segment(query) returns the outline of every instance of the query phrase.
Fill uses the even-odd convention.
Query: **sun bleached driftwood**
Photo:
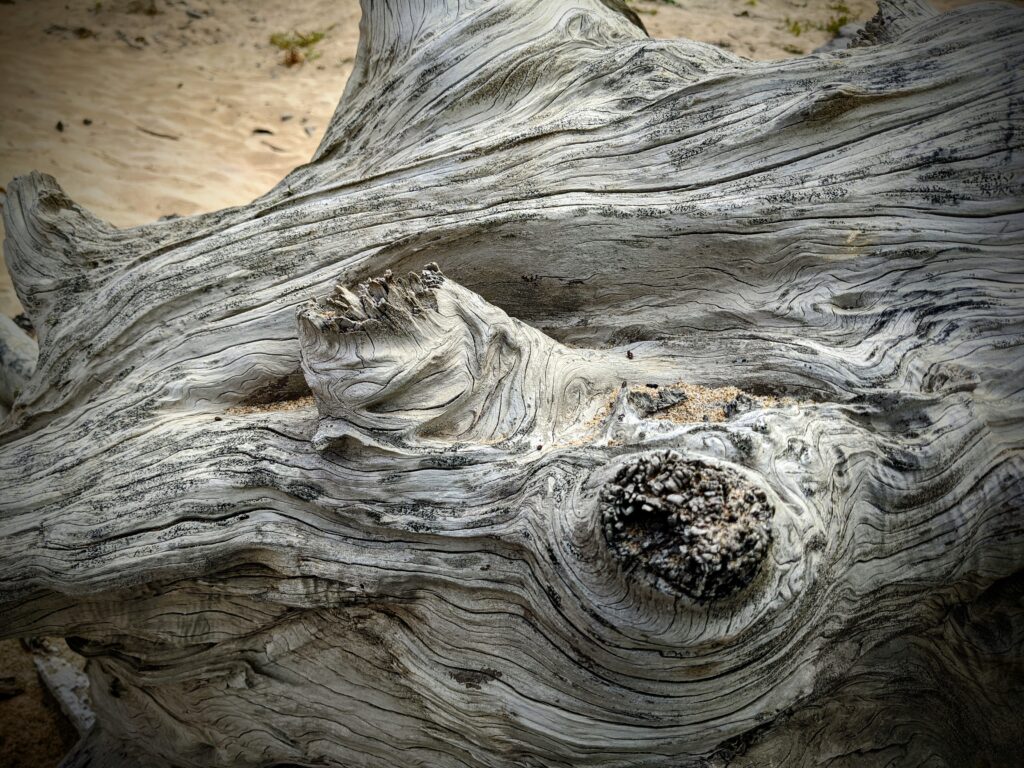
[[[853,49],[759,64],[700,43],[652,40],[611,0],[366,0],[355,71],[315,158],[247,207],[118,231],[73,204],[51,178],[33,173],[8,186],[5,256],[39,348],[15,325],[0,326],[6,417],[0,437],[0,594],[5,636],[59,635],[86,658],[97,723],[66,766],[358,766],[1003,765],[1019,756],[1024,598],[1024,262],[1024,12],[994,4],[938,16],[920,2],[886,2]]]

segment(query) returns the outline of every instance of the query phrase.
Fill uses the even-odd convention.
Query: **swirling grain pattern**
[[[995,3],[937,17],[919,1],[886,2],[856,49],[759,64],[700,43],[653,41],[614,3],[597,0],[363,0],[362,40],[351,81],[316,157],[251,206],[119,231],[73,204],[50,177],[28,175],[8,187],[6,261],[37,335],[39,355],[17,327],[0,326],[6,417],[0,439],[0,594],[5,636],[58,633],[88,658],[98,725],[67,766],[406,766],[1009,765],[1021,753],[1024,531],[1024,13]],[[623,543],[605,530],[637,496],[628,478],[664,455],[742,487],[758,504],[760,566],[697,599],[653,576],[639,534]],[[676,382],[746,390],[719,421],[680,421],[662,406],[699,391]],[[715,488],[646,486],[642,494],[674,496],[664,509],[716,503]]]

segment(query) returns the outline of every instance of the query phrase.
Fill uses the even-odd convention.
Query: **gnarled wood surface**
[[[98,722],[68,766],[360,766],[1007,765],[1020,756],[1024,578],[1024,298],[1024,13],[992,4],[938,17],[920,2],[886,2],[856,48],[784,62],[752,63],[702,43],[651,41],[615,3],[598,0],[366,0],[355,72],[316,157],[251,206],[126,230],[113,229],[69,201],[50,177],[29,175],[8,187],[6,261],[38,337],[38,356],[16,326],[0,324],[1,404],[11,409],[0,437],[0,593],[5,635],[59,634],[86,657]]]

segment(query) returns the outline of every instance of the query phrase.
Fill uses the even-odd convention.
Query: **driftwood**
[[[7,265],[38,336],[38,360],[16,325],[2,325],[6,420],[0,440],[0,595],[4,636],[59,635],[86,657],[98,722],[67,766],[351,766],[1012,765],[1021,755],[1024,529],[1024,264],[1024,12],[992,3],[939,17],[919,1],[886,2],[853,49],[757,64],[702,43],[653,41],[611,0],[366,0],[356,68],[316,157],[250,206],[120,231],[94,218],[38,173],[11,183],[5,208]]]

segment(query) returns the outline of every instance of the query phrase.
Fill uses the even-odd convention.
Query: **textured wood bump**
[[[761,566],[771,540],[770,520],[774,511],[764,492],[730,469],[715,467],[698,460],[685,460],[672,450],[637,457],[623,468],[601,492],[604,537],[619,557],[653,576],[656,586],[673,593],[689,596],[701,602],[733,594],[749,584]]]

